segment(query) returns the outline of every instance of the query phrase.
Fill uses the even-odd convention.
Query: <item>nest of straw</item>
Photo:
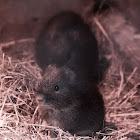
[[[8,57],[11,55],[6,55],[1,52],[0,57],[0,139],[14,140],[33,139],[42,140],[46,139],[65,140],[95,140],[99,139],[106,140],[111,139],[115,140],[120,139],[120,140],[131,139],[140,139],[140,108],[139,110],[140,102],[140,90],[139,69],[136,65],[131,68],[131,71],[126,71],[122,65],[124,63],[117,62],[115,58],[117,55],[108,50],[105,56],[109,59],[112,58],[112,63],[106,74],[105,78],[99,86],[100,91],[102,94],[104,99],[106,111],[106,121],[104,131],[104,133],[98,132],[96,136],[92,137],[86,137],[72,136],[71,134],[53,126],[48,126],[43,124],[42,120],[40,120],[38,109],[38,103],[35,98],[33,89],[36,85],[36,82],[40,76],[40,70],[36,64],[34,58],[27,58],[31,55],[25,51],[26,49],[21,50],[21,46],[23,47],[30,48],[35,45],[33,43],[34,41],[30,39],[19,40],[19,41],[2,44],[0,44],[1,47],[5,46],[8,47],[16,47],[16,50],[20,45],[20,51],[23,53],[17,52],[15,53],[20,55],[21,59],[17,59],[14,54],[13,57]],[[99,21],[100,17],[93,19],[97,27],[96,35],[101,45],[102,43],[102,51],[104,47],[104,44],[112,50],[114,50],[114,43],[102,25]],[[52,139],[47,131],[53,131],[58,133],[58,137]],[[21,55],[24,54],[24,56]]]

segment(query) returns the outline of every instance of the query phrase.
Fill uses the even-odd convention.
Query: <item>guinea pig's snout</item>
[[[36,99],[39,103],[40,105],[44,105],[44,101],[45,103],[44,98],[44,97],[42,89],[42,85],[39,81],[38,84],[34,89],[35,94],[36,98]]]
[[[36,97],[37,101],[41,104],[45,103],[44,102],[44,100],[43,95],[37,94]]]

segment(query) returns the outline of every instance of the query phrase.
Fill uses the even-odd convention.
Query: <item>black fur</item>
[[[97,74],[98,52],[97,43],[96,39],[90,29],[88,25],[84,22],[80,16],[72,12],[66,11],[68,12],[63,12],[57,15],[50,19],[41,33],[41,34],[36,44],[36,58],[38,65],[42,68],[43,72],[45,68],[49,65],[55,64],[57,67],[64,66],[64,65],[68,67],[73,70],[82,77],[82,76],[87,79],[94,80]]]
[[[84,136],[89,135],[87,136],[92,136],[92,133],[101,130],[103,125],[104,115],[104,103],[102,97],[99,92],[97,88],[95,86],[91,85],[85,81],[77,81],[77,77],[74,71],[70,70],[70,69],[65,67],[57,68],[54,66],[49,65],[47,69],[45,70],[43,79],[42,80],[38,88],[36,96],[40,102],[41,107],[42,111],[42,116],[47,122],[50,125],[56,126],[70,132],[70,133]]]
[[[97,42],[88,25],[84,22],[80,16],[72,12],[63,12],[51,18],[46,25],[37,41],[36,50],[36,59],[38,64],[41,68],[43,70],[42,79],[38,87],[36,92],[36,96],[40,103],[40,108],[42,111],[42,116],[49,125],[57,126],[73,134],[82,135],[86,135],[91,136],[93,132],[100,131],[103,125],[104,115],[104,103],[101,95],[98,90],[96,86],[97,76],[96,78],[99,64]]]

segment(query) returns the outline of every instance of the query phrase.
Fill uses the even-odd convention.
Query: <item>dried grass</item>
[[[21,60],[13,59],[1,53],[0,58],[0,139],[13,140],[24,140],[22,139],[31,140],[42,140],[46,139],[53,140],[95,140],[99,139],[106,140],[119,140],[140,139],[140,108],[139,110],[140,102],[140,84],[139,75],[137,71],[138,67],[134,67],[132,73],[127,73],[121,65],[112,64],[104,80],[100,86],[100,90],[104,98],[106,110],[106,122],[105,126],[104,133],[98,132],[96,136],[92,138],[86,137],[73,136],[67,132],[65,132],[59,128],[52,126],[43,125],[39,117],[38,110],[38,104],[35,98],[34,94],[33,89],[36,85],[38,78],[40,78],[40,70],[34,62],[34,60],[28,61],[25,59]],[[106,38],[109,43],[109,47],[113,49],[113,43],[109,37],[107,33],[99,21],[95,17],[94,20],[99,29],[103,34],[104,38]],[[49,134],[46,133],[48,130],[57,132],[58,136],[55,138],[51,138]],[[23,39],[24,42],[33,40],[27,39]],[[14,40],[12,45],[17,44]],[[5,45],[7,46],[10,44],[6,43]],[[4,46],[4,44],[0,44],[0,46]],[[19,41],[18,42],[23,43]]]
[[[39,69],[36,65],[32,65],[32,61],[30,62],[24,62],[16,60],[12,60],[10,57],[6,56],[3,54],[0,58],[0,92],[1,96],[0,103],[0,138],[3,139],[15,139],[13,140],[20,139],[57,139],[69,139],[73,140],[78,139],[76,140],[87,139],[91,139],[93,138],[85,137],[79,137],[73,136],[67,132],[67,133],[58,128],[52,126],[48,126],[41,124],[41,120],[39,119],[38,112],[38,106],[33,91],[33,87],[36,85],[37,77],[40,77],[40,73]],[[50,138],[49,134],[45,133],[49,130],[59,132],[57,138]]]

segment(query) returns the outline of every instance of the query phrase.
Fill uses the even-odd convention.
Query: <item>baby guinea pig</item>
[[[36,60],[38,64],[42,69],[44,71],[47,66],[50,65],[56,65],[57,67],[64,66],[64,65],[75,71],[75,72],[81,76],[84,76],[93,79],[96,74],[98,59],[98,55],[97,42],[94,36],[89,27],[83,20],[80,16],[73,12],[69,11],[64,11],[51,18],[43,29],[38,39],[37,40],[35,50],[35,54]]]
[[[42,117],[45,121],[46,119],[47,124],[58,127],[73,134],[84,136],[92,136],[92,133],[101,130],[103,125],[104,117],[104,103],[102,97],[97,88],[89,84],[88,84],[84,81],[77,81],[77,78],[75,72],[70,69],[66,67],[57,68],[57,67],[53,65],[49,65],[46,69],[44,73],[44,75],[40,83],[36,92],[36,96],[39,102],[41,111],[42,113]]]

